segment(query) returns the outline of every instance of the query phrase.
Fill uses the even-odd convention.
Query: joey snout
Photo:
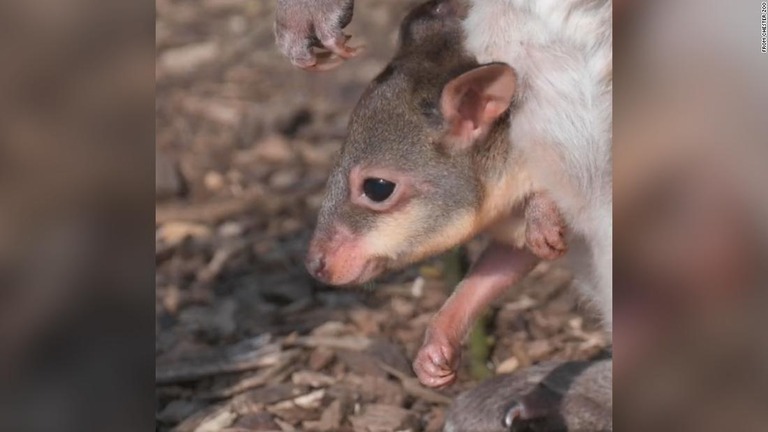
[[[305,266],[312,277],[326,284],[339,286],[365,283],[381,273],[383,267],[378,259],[367,252],[361,237],[356,235],[346,228],[341,226],[337,226],[327,231],[318,230],[311,241],[305,261]]]

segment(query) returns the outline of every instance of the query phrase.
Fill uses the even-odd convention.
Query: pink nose
[[[305,260],[305,265],[310,275],[316,279],[322,282],[327,282],[328,275],[326,270],[326,263],[325,258],[322,253],[310,251],[307,256]]]

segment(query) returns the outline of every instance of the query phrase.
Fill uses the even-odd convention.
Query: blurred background
[[[761,53],[761,3],[744,1],[730,2],[677,0],[617,3],[614,16],[614,294],[614,347],[616,419],[620,430],[765,430],[767,420],[765,386],[768,370],[768,338],[766,334],[768,217],[768,124],[765,120],[768,107],[768,54]]]
[[[368,46],[368,53],[332,72],[316,76],[296,70],[272,48],[272,1],[226,0],[173,1],[31,0],[0,3],[0,296],[0,429],[18,431],[151,430],[179,430],[352,429],[375,425],[437,430],[448,396],[475,383],[481,372],[467,370],[471,359],[487,357],[486,373],[513,371],[546,358],[585,358],[606,344],[586,308],[579,308],[567,286],[568,274],[542,267],[493,310],[486,320],[485,353],[466,353],[458,386],[439,394],[414,386],[408,367],[428,319],[447,295],[451,277],[442,260],[430,261],[365,289],[338,291],[314,284],[300,264],[332,159],[344,136],[347,116],[366,83],[380,70],[394,49],[396,25],[413,2],[359,0],[349,33]],[[676,0],[635,2],[615,1],[615,126],[614,175],[616,420],[620,430],[765,430],[768,355],[766,324],[766,237],[768,219],[766,54],[761,54],[761,3],[749,1]]]

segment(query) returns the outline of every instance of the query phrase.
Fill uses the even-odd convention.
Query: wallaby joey
[[[492,241],[432,322],[413,366],[422,383],[436,388],[454,382],[461,342],[479,312],[525,275],[542,259],[568,258],[584,295],[597,307],[608,329],[611,325],[610,46],[610,2],[495,0],[472,2],[468,10],[460,1],[430,1],[414,9],[401,24],[399,50],[384,71],[369,85],[352,113],[348,134],[331,177],[305,264],[315,278],[333,285],[361,284],[388,270],[400,268],[463,243],[482,232]],[[538,394],[513,402],[503,420],[524,431],[527,422],[551,415],[556,406],[543,409]],[[598,367],[601,409],[610,415],[610,391],[611,361],[605,360]]]
[[[439,388],[453,382],[461,342],[475,317],[485,306],[530,271],[540,258],[554,259],[566,252],[564,225],[557,208],[543,191],[536,190],[513,143],[509,142],[509,109],[515,96],[516,82],[514,69],[502,63],[479,64],[462,49],[460,10],[454,3],[431,1],[413,10],[405,19],[400,30],[400,48],[392,61],[367,89],[352,114],[348,136],[342,148],[340,160],[332,173],[306,263],[310,272],[319,279],[333,285],[360,284],[384,272],[448,250],[484,231],[494,240],[436,317],[427,333],[425,345],[413,365],[423,384]],[[526,248],[516,227],[525,218]]]

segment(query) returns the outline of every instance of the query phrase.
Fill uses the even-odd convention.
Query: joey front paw
[[[550,198],[540,192],[530,197],[527,203],[525,212],[526,218],[526,245],[531,252],[542,259],[553,260],[562,256],[568,249],[565,236],[566,232],[566,225],[558,208]]]
[[[458,357],[459,348],[454,344],[449,343],[447,340],[439,341],[428,339],[420,349],[413,363],[413,368],[420,382],[427,387],[436,388],[443,388],[453,383],[457,377],[456,372],[459,358]]]
[[[567,246],[564,229],[557,226],[549,225],[545,224],[529,224],[526,230],[526,245],[532,253],[542,259],[553,260],[562,256],[567,250]]]

